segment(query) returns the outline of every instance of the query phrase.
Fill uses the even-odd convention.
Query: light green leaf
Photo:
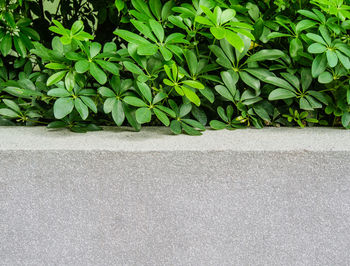
[[[187,98],[192,102],[198,106],[200,106],[200,102],[201,103],[200,99],[195,92],[194,92],[190,89],[184,86],[181,87],[186,97]]]
[[[324,45],[319,43],[315,43],[311,45],[310,45],[308,49],[308,52],[315,54],[317,54],[324,53],[327,49],[328,48]]]
[[[46,85],[49,86],[53,85],[57,83],[63,79],[68,71],[61,71],[59,72],[58,72],[54,74],[48,78],[47,83]]]
[[[56,119],[61,119],[63,118],[72,112],[74,107],[74,102],[73,98],[60,98],[55,102],[54,107],[54,115]]]
[[[198,81],[190,80],[186,80],[182,82],[184,84],[193,88],[200,89],[204,89],[204,85]]]
[[[164,41],[164,30],[161,24],[158,22],[152,19],[150,21],[149,19],[149,24],[153,32],[159,41],[162,42]]]
[[[148,105],[145,102],[138,98],[133,96],[128,96],[124,98],[124,102],[132,106],[139,107],[145,107]]]
[[[117,125],[117,126],[121,126],[123,123],[125,119],[125,114],[123,108],[122,102],[119,100],[117,100],[114,105],[112,111],[112,115],[113,119]]]
[[[4,99],[3,101],[7,107],[11,108],[13,110],[18,113],[20,113],[21,112],[19,106],[13,101],[8,99]]]
[[[97,108],[95,103],[90,97],[84,96],[80,96],[81,100],[83,101],[85,105],[89,107],[89,109],[90,109],[95,113],[97,113]]]
[[[228,42],[235,48],[240,52],[242,52],[244,49],[244,43],[240,36],[232,31],[226,30],[225,37]]]
[[[312,75],[315,79],[317,77],[326,70],[327,66],[327,58],[325,54],[319,54],[314,60],[312,64]]]
[[[10,109],[6,108],[1,108],[0,111],[0,115],[11,118],[16,118],[20,116],[17,113]]]
[[[0,49],[3,56],[7,56],[10,52],[12,47],[12,38],[10,34],[6,34],[2,39],[1,42]]]
[[[97,63],[105,70],[106,70],[111,73],[115,75],[119,75],[119,70],[118,66],[114,63],[108,61],[100,60],[96,60],[96,64]]]
[[[320,74],[318,78],[318,82],[322,84],[327,84],[333,81],[333,77],[331,73],[327,72],[324,72]]]
[[[334,51],[330,50],[327,50],[326,54],[327,56],[327,60],[330,67],[333,68],[338,64],[338,59],[337,55]]]
[[[77,72],[82,74],[88,71],[90,66],[90,64],[88,60],[81,60],[77,61],[75,65],[75,69]]]
[[[165,126],[169,126],[170,124],[170,123],[169,119],[165,113],[160,110],[156,108],[153,109],[153,110],[156,116]]]
[[[150,104],[152,101],[152,92],[150,87],[145,83],[137,82],[138,87],[141,93],[146,99]]]
[[[87,107],[82,101],[80,98],[76,98],[74,101],[75,108],[78,112],[83,120],[86,120],[89,114],[88,108]]]
[[[211,120],[213,121],[209,121],[211,122],[209,123],[212,129],[217,130],[221,130],[226,128],[227,126],[228,125],[220,121],[216,120]]]
[[[106,87],[100,87],[98,90],[99,94],[100,94],[105,97],[116,97],[116,94],[110,89]]]
[[[148,108],[139,108],[138,110],[137,108],[135,115],[136,113],[136,118],[137,122],[141,124],[148,123],[150,122],[152,117],[152,113],[150,109]]]
[[[271,92],[268,98],[271,101],[285,99],[295,98],[296,96],[296,94],[295,93],[291,91],[286,89],[278,88]]]
[[[107,82],[107,78],[106,74],[102,71],[100,67],[99,67],[93,62],[91,62],[90,65],[90,72],[93,77],[102,85],[106,83]]]
[[[268,60],[276,60],[286,55],[280,50],[274,49],[267,50],[266,48],[266,50],[262,50],[254,54],[248,58],[247,63],[254,62],[256,62]]]
[[[182,131],[181,124],[179,121],[175,120],[173,120],[170,125],[170,128],[173,133],[177,135],[181,134]]]

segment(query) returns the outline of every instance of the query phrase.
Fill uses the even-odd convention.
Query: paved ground
[[[80,135],[64,131],[48,132],[42,128],[0,128],[0,265],[350,265],[350,131],[335,129],[277,129],[207,132],[203,137],[171,136],[166,129],[157,130],[150,128],[139,134],[111,129],[102,132]]]

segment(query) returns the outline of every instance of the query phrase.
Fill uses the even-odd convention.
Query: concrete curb
[[[167,129],[148,128],[139,133],[112,129],[80,135],[64,131],[49,132],[43,128],[17,128],[0,128],[0,265],[350,265],[350,132],[339,129],[316,128],[303,130],[295,129],[276,129],[229,131],[206,131],[203,137],[172,136]]]

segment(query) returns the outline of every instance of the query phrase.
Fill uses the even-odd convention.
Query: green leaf
[[[98,90],[99,94],[100,94],[105,97],[116,97],[116,94],[110,89],[106,87],[100,87]]]
[[[126,61],[122,63],[124,64],[124,65],[127,70],[135,74],[140,75],[144,75],[144,74],[141,68],[140,68],[136,65],[133,63]]]
[[[176,118],[176,113],[171,109],[167,107],[161,105],[157,105],[156,108],[166,113],[173,118]]]
[[[75,21],[71,28],[71,33],[74,35],[78,34],[80,32],[84,29],[84,25],[82,21],[78,20],[80,21]]]
[[[120,12],[124,9],[125,5],[124,1],[122,0],[115,0],[115,5],[118,11],[119,12]]]
[[[271,101],[285,99],[295,98],[296,96],[296,94],[295,93],[291,91],[286,89],[279,88],[274,90],[270,93],[270,94],[268,98]]]
[[[150,21],[149,19],[149,24],[152,30],[159,41],[162,42],[164,41],[164,30],[161,24],[156,21],[152,19]]]
[[[227,126],[228,125],[220,121],[216,120],[211,120],[209,124],[212,129],[217,130],[221,130],[226,128]]]
[[[205,127],[199,122],[195,120],[191,119],[182,119],[182,122],[184,122],[189,125],[193,127],[194,128],[201,130],[203,130],[204,132],[205,128]]]
[[[337,55],[334,51],[330,50],[327,50],[326,54],[327,56],[327,60],[330,67],[333,68],[338,64],[338,59]]]
[[[95,62],[99,64],[104,70],[106,70],[111,73],[115,75],[119,75],[119,69],[117,65],[111,62],[106,61],[102,60],[96,60]]]
[[[180,117],[184,117],[190,113],[192,109],[192,104],[190,103],[185,104],[181,105],[179,115]]]
[[[170,128],[173,133],[177,135],[181,134],[182,132],[181,123],[179,121],[175,120],[173,120],[170,125]]]
[[[331,45],[332,41],[330,36],[328,30],[325,25],[321,25],[319,28],[319,30],[323,38],[329,46]]]
[[[185,55],[186,61],[191,74],[193,74],[191,75],[197,74],[198,66],[198,61],[196,55],[192,50],[187,50],[189,51],[186,51],[184,55]]]
[[[13,39],[14,46],[18,54],[22,57],[26,57],[27,53],[26,52],[26,48],[24,44],[21,39],[22,38],[20,38],[16,36],[14,36]]]
[[[54,107],[54,115],[56,119],[61,119],[63,118],[72,112],[74,107],[74,102],[73,98],[60,98],[55,102]]]
[[[221,27],[212,27],[211,26],[210,31],[215,38],[219,40],[224,39],[226,35],[226,31],[225,28]]]
[[[106,83],[107,81],[107,77],[105,73],[93,62],[91,62],[90,65],[90,72],[91,74],[96,80],[98,82],[102,85]]]
[[[102,48],[101,44],[96,42],[92,42],[94,43],[91,43],[90,50],[90,58],[93,58],[99,54]]]
[[[153,109],[153,110],[156,116],[165,126],[169,126],[170,124],[170,123],[169,119],[165,113],[160,110],[156,108]]]
[[[350,114],[349,112],[345,112],[342,116],[342,123],[345,128],[348,128],[350,124]]]
[[[74,101],[75,108],[78,112],[83,120],[86,120],[89,114],[88,108],[87,107],[82,101],[80,98],[76,98]]]
[[[198,136],[202,135],[202,133],[195,129],[185,123],[182,123],[181,125],[183,129],[185,132],[186,133],[191,136]]]
[[[140,131],[141,127],[141,126],[137,121],[135,115],[135,113],[131,110],[127,104],[123,103],[123,109],[128,122],[136,131]]]
[[[66,69],[67,67],[66,65],[58,63],[48,63],[50,64],[46,64],[45,67],[49,69],[58,70]]]
[[[232,31],[226,30],[225,37],[228,42],[235,48],[240,52],[242,52],[244,49],[244,43],[240,36]]]
[[[342,64],[346,69],[350,69],[350,62],[349,57],[345,56],[344,54],[337,50],[336,49],[336,53],[338,58]]]
[[[310,111],[314,110],[309,102],[306,98],[300,98],[300,109],[304,110],[308,110]]]
[[[117,100],[114,96],[113,98],[107,98],[104,103],[103,107],[103,111],[107,114],[111,113]]]
[[[137,82],[138,87],[141,93],[150,104],[152,101],[152,92],[150,87],[145,83]]]
[[[307,37],[316,42],[324,45],[328,45],[327,44],[322,37],[316,34],[312,33],[310,33],[306,34]]]
[[[267,77],[264,81],[267,83],[289,90],[293,92],[295,91],[293,87],[286,81],[283,79],[276,77]]]
[[[11,108],[13,110],[18,113],[20,113],[21,112],[19,107],[14,101],[6,99],[3,100],[3,101],[7,107]]]
[[[68,72],[65,78],[65,84],[66,88],[68,91],[72,91],[74,89],[75,83],[75,77],[72,71],[71,71],[69,72]]]
[[[268,60],[276,60],[286,55],[282,52],[282,51],[274,49],[269,49],[271,50],[262,50],[254,54],[248,58],[247,63],[263,61]]]
[[[220,17],[220,24],[222,25],[230,21],[234,18],[236,14],[235,10],[231,9],[227,9],[223,11]]]
[[[252,88],[257,92],[259,92],[260,88],[260,81],[249,74],[247,72],[241,71],[239,74],[241,78],[244,83]]]
[[[145,102],[138,98],[133,96],[128,96],[123,99],[125,103],[129,104],[129,105],[137,107],[145,107],[148,105]]]
[[[95,103],[90,97],[84,96],[80,96],[81,100],[83,101],[85,105],[89,107],[89,109],[93,111],[95,113],[97,113],[97,108]]]
[[[40,92],[29,89],[24,89],[16,87],[14,87],[10,86],[5,88],[2,90],[14,96],[22,98],[29,98],[38,96],[42,96],[42,94]]]
[[[296,26],[296,32],[299,33],[305,30],[313,27],[317,25],[318,23],[314,21],[310,20],[306,20],[308,19],[304,20],[303,20],[299,22]]]
[[[46,85],[49,86],[53,85],[57,83],[63,79],[68,71],[62,71],[58,72],[49,77],[47,81]]]
[[[114,105],[112,111],[112,115],[113,119],[115,122],[117,126],[121,126],[123,123],[125,119],[125,114],[123,108],[122,102],[119,100],[117,100]]]
[[[138,35],[134,33],[124,30],[117,30],[113,33],[115,34],[123,39],[128,42],[138,44],[140,45],[145,44],[151,44],[149,41]]]
[[[162,11],[162,5],[160,0],[150,0],[149,3],[150,8],[154,16],[159,20],[161,19]]]
[[[289,49],[291,57],[296,58],[299,56],[299,53],[303,52],[303,45],[300,39],[298,38],[294,38],[290,43],[290,49]]]
[[[61,88],[54,88],[56,89],[52,89],[47,92],[48,97],[49,96],[56,97],[68,97],[72,95],[65,89]]]
[[[77,72],[82,74],[88,71],[90,67],[90,64],[88,60],[81,60],[77,61],[75,65],[75,69]]]
[[[6,34],[1,41],[1,43],[0,47],[2,55],[6,57],[9,53],[11,51],[12,45],[12,38],[10,34]]]
[[[167,61],[171,60],[172,56],[173,56],[172,52],[163,46],[160,46],[159,49],[165,60]]]
[[[67,52],[65,55],[66,58],[73,61],[86,60],[86,57],[85,57],[78,53],[72,52]]]
[[[319,43],[315,43],[311,45],[310,45],[308,49],[308,52],[315,54],[317,54],[324,53],[327,49],[328,48],[324,45]]]
[[[152,117],[152,113],[150,109],[148,108],[140,108],[136,110],[136,118],[137,122],[141,124],[148,123],[150,122]]]
[[[229,90],[225,87],[221,85],[217,85],[216,87],[215,85],[215,90],[222,96],[226,99],[232,101],[233,103],[234,99],[234,95],[231,94]]]
[[[10,109],[6,108],[1,108],[0,111],[0,115],[11,118],[16,118],[20,116],[17,113]]]
[[[10,27],[11,25],[11,28],[16,28],[16,24],[15,20],[14,15],[11,11],[11,13],[7,11],[6,11],[2,13],[2,15],[5,20]]]
[[[63,121],[55,121],[50,123],[49,123],[47,127],[47,128],[51,129],[64,128],[68,125]]]
[[[325,54],[319,54],[314,60],[312,64],[312,75],[315,79],[317,77],[326,70],[327,66],[327,58]]]
[[[201,101],[200,100],[200,99],[195,92],[194,92],[190,89],[184,86],[181,87],[186,97],[192,102],[198,106],[200,106]]]
[[[200,16],[196,16],[195,18],[195,22],[197,22],[197,23],[209,26],[215,26],[215,24],[208,19],[208,18]]]
[[[190,87],[198,89],[204,89],[204,85],[201,83],[197,81],[191,80],[184,80],[186,81],[182,81],[182,83]]]
[[[323,73],[319,75],[318,80],[319,83],[323,84],[327,84],[333,81],[333,77],[331,73],[327,72],[323,72]]]

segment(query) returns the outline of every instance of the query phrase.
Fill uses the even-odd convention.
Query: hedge
[[[174,134],[200,135],[209,125],[212,129],[233,129],[251,127],[262,128],[266,126],[329,126],[350,128],[350,34],[350,8],[348,0],[189,0],[185,1],[137,0],[48,0],[0,0],[0,118],[0,125],[45,125],[49,128],[68,128],[75,132],[100,130],[102,126],[131,126],[138,132],[142,126],[168,126]]]

